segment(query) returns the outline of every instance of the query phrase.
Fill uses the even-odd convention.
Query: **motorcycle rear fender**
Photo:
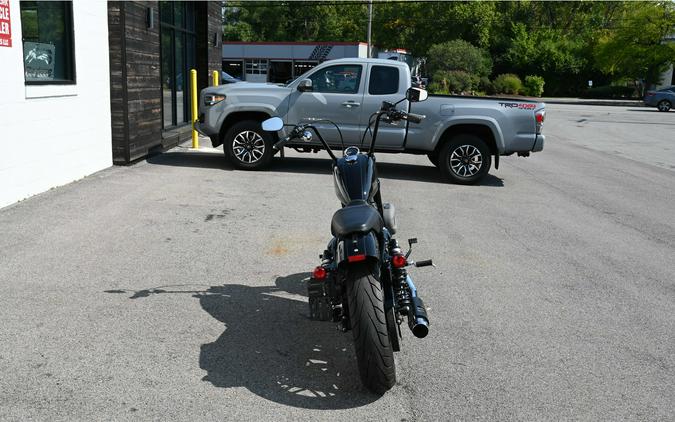
[[[379,243],[377,236],[372,232],[367,233],[353,233],[337,240],[337,245],[336,262],[338,266],[367,261],[371,262],[380,260]]]

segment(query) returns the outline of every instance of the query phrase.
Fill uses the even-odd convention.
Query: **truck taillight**
[[[535,113],[536,129],[536,134],[540,134],[543,128],[543,124],[545,120],[545,110],[540,110]]]

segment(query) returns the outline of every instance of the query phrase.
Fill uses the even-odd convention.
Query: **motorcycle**
[[[352,331],[360,377],[364,385],[373,392],[383,394],[396,383],[395,365],[393,352],[399,351],[402,335],[400,327],[405,317],[413,336],[423,338],[429,333],[429,319],[423,302],[407,269],[434,265],[431,260],[414,262],[410,257],[413,245],[418,239],[408,239],[409,249],[405,254],[394,237],[397,230],[394,205],[382,201],[374,151],[380,122],[395,123],[403,121],[419,123],[426,117],[396,109],[397,105],[406,99],[410,102],[425,101],[428,92],[417,88],[410,88],[403,99],[395,103],[383,102],[381,108],[370,117],[368,126],[363,134],[361,145],[374,124],[368,153],[362,153],[357,146],[343,147],[343,157],[337,158],[314,124],[321,122],[334,125],[342,138],[339,127],[329,120],[316,120],[294,126],[288,135],[273,145],[278,151],[291,141],[311,141],[314,133],[330,156],[336,194],[343,207],[334,213],[331,224],[332,238],[320,256],[321,264],[314,269],[308,283],[310,318],[323,321],[333,320],[343,332]],[[261,123],[264,131],[277,132],[284,128],[283,120],[278,117],[273,117]]]

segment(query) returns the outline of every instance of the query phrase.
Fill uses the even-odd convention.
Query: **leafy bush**
[[[492,95],[495,94],[495,89],[493,83],[486,77],[481,77],[479,81],[478,86],[479,91],[480,91],[488,95]]]
[[[432,45],[427,52],[427,69],[429,73],[433,75],[440,71],[463,71],[472,75],[487,76],[492,72],[492,61],[488,52],[472,45],[472,44],[463,40],[457,39],[450,41]]]
[[[524,88],[524,94],[530,96],[537,97],[541,97],[544,91],[544,86],[545,82],[543,77],[530,75],[525,77]]]
[[[430,94],[436,94],[447,95],[451,93],[448,91],[447,84],[443,85],[443,83],[436,82],[432,82],[427,86],[427,90],[428,90]]]
[[[517,75],[513,74],[501,74],[495,78],[494,82],[494,86],[496,93],[501,94],[506,94],[515,95],[522,91],[523,87],[522,83],[520,79]]]
[[[589,88],[581,94],[581,98],[608,99],[615,99],[636,98],[636,91],[634,87],[620,86],[611,86],[601,86]]]
[[[454,93],[471,92],[478,86],[479,78],[476,76],[464,71],[454,70],[452,71],[437,71],[434,75],[433,79],[435,83],[437,83],[442,90]]]

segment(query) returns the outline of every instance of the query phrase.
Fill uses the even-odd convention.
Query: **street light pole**
[[[370,58],[372,57],[371,30],[372,28],[372,13],[373,15],[372,7],[373,5],[372,0],[368,0],[368,15],[367,36],[367,42],[368,46],[367,57]]]

